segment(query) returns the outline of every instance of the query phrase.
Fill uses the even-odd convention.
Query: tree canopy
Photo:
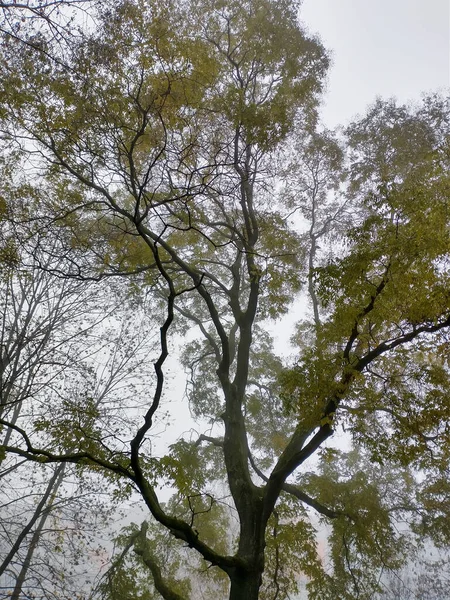
[[[148,521],[128,527],[117,540],[119,549],[91,597],[176,600],[197,597],[200,589],[229,600],[285,599],[298,591],[299,574],[305,574],[309,598],[373,599],[383,589],[383,573],[399,571],[424,543],[446,550],[450,544],[448,478],[450,472],[449,383],[450,105],[446,97],[430,94],[417,106],[379,99],[343,131],[328,131],[320,124],[319,106],[330,58],[320,41],[300,26],[297,3],[287,0],[190,0],[146,3],[146,0],[119,0],[90,10],[88,24],[78,26],[77,35],[53,35],[47,28],[33,23],[19,35],[3,35],[0,64],[0,218],[1,281],[33,275],[36,268],[64,298],[65,287],[77,288],[77,301],[88,307],[87,294],[94,293],[96,307],[72,314],[70,306],[63,319],[76,340],[65,359],[75,365],[82,359],[84,375],[83,393],[49,394],[46,385],[26,390],[27,412],[15,410],[23,401],[18,380],[16,392],[6,398],[4,381],[10,376],[7,350],[2,344],[2,459],[56,467],[72,463],[81,477],[104,477],[120,500],[137,494],[148,511]],[[189,402],[193,424],[174,442],[158,447],[165,411],[175,392],[168,369],[170,357],[186,372],[185,402]],[[122,325],[124,384],[111,390],[108,383],[122,372],[102,364],[100,342],[90,342],[77,333],[93,316],[104,314],[97,339]],[[295,325],[292,318],[292,357],[277,357],[269,331],[300,299],[307,299],[303,320]],[[320,521],[328,534],[327,549],[321,553],[316,536]],[[127,371],[134,346],[146,349]],[[97,387],[105,377],[104,396]]]

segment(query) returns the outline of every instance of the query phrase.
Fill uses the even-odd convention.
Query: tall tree
[[[16,158],[7,186],[7,197],[33,197],[30,236],[45,228],[60,245],[60,276],[105,282],[112,277],[126,277],[137,299],[150,298],[160,337],[159,357],[153,362],[155,381],[139,423],[127,443],[117,443],[94,410],[90,413],[89,436],[64,437],[68,420],[41,422],[38,435],[31,420],[15,428],[15,440],[3,446],[6,453],[45,463],[73,462],[116,477],[141,495],[155,523],[131,532],[123,547],[133,549],[152,579],[155,592],[167,600],[189,596],[188,569],[206,563],[226,577],[229,600],[286,597],[295,587],[294,572],[308,573],[310,598],[372,598],[381,568],[396,568],[402,559],[394,551],[398,540],[392,525],[395,515],[416,514],[415,530],[431,536],[427,515],[435,525],[434,538],[448,544],[442,498],[448,466],[449,432],[445,416],[448,405],[447,334],[450,325],[448,271],[449,244],[448,107],[440,98],[430,98],[419,110],[380,102],[346,132],[347,158],[332,135],[316,131],[317,105],[329,60],[321,44],[299,27],[296,4],[286,0],[198,1],[160,3],[126,0],[99,14],[100,29],[69,45],[64,65],[48,59],[52,52],[38,54],[5,42],[3,47],[2,132]],[[188,394],[201,433],[184,437],[161,456],[148,448],[166,385],[164,365],[172,349],[171,333],[190,335],[199,334],[182,355],[191,375]],[[394,509],[388,502],[391,481],[355,460],[323,458],[330,493],[325,493],[322,476],[309,474],[305,461],[320,453],[341,423],[365,449],[362,460],[388,464],[392,477],[408,482],[408,468],[417,467],[429,474],[413,502]],[[298,363],[288,370],[274,355],[263,325],[286,311],[305,281],[313,304],[313,323],[301,329]],[[276,163],[298,122],[309,137],[297,146],[304,154],[295,167],[289,194],[281,194]],[[334,524],[331,541],[332,573],[326,571],[315,551],[315,533],[308,516],[312,509]],[[175,539],[181,553],[186,545],[197,558],[174,567],[157,561],[164,538],[161,528]],[[164,505],[156,493],[163,482],[174,486],[179,497]],[[110,575],[128,588],[133,584],[119,560]],[[316,243],[334,230],[340,241],[325,254]],[[288,218],[297,205],[309,223],[304,237],[297,230],[305,224]],[[66,410],[83,413],[76,401]],[[413,491],[405,484],[405,498],[412,499]],[[51,445],[42,443],[43,434],[52,438]]]

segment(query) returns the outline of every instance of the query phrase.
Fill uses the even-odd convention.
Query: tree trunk
[[[62,463],[56,468],[53,476],[48,485],[47,490],[51,490],[52,494],[45,509],[43,510],[37,527],[33,534],[32,538],[27,551],[26,556],[18,576],[16,580],[16,584],[11,596],[11,600],[20,600],[22,593],[22,588],[29,570],[34,553],[40,541],[41,535],[49,515],[57,492],[63,480],[66,467],[66,463]]]
[[[258,600],[260,587],[262,582],[262,575],[264,571],[265,527],[262,516],[262,500],[258,499],[248,504],[246,511],[241,513],[240,541],[237,556],[241,558],[243,563],[241,568],[237,568],[229,574],[231,586],[230,591],[229,600]]]
[[[46,490],[34,511],[33,515],[28,523],[22,530],[13,544],[11,549],[0,566],[0,575],[4,573],[11,561],[18,551],[23,541],[30,532],[36,522],[42,514],[45,508],[46,503],[55,487],[55,483],[59,486],[58,480],[60,479],[60,475],[64,470],[64,462],[56,468],[54,473],[47,486]]]
[[[41,534],[50,512],[44,512],[30,542],[25,559],[23,563],[18,576],[17,577],[15,587],[11,595],[10,600],[20,600],[22,593],[22,589],[36,548],[40,540]]]
[[[237,572],[230,577],[231,583],[229,600],[258,600],[259,596],[259,591],[262,580],[262,572],[256,571],[235,571]]]

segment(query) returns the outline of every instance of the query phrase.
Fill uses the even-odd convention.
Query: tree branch
[[[134,552],[141,557],[144,564],[148,567],[152,574],[154,586],[158,593],[166,600],[187,600],[186,598],[174,591],[164,579],[160,568],[150,550],[146,535],[148,528],[148,522],[143,522],[139,533],[134,540]]]
[[[315,509],[319,513],[332,519],[337,518],[345,514],[342,512],[333,510],[327,507],[308,495],[297,486],[285,482],[282,487],[283,491],[295,497],[305,504]],[[253,469],[260,478],[267,483],[269,479],[257,466],[251,454],[249,454],[249,459]]]

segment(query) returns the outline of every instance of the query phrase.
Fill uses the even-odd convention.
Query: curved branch
[[[224,444],[223,440],[219,438],[213,438],[213,437],[202,434],[201,434],[197,440],[195,441],[194,446],[196,447],[200,446],[203,441],[207,442],[217,447],[219,447],[223,448],[223,444]]]
[[[374,308],[376,300],[380,296],[384,289],[388,281],[388,274],[390,267],[390,263],[386,268],[385,273],[375,291],[371,297],[369,302],[360,312],[355,319],[355,322],[350,336],[348,340],[345,348],[343,354],[344,358],[349,362],[350,362],[349,358],[350,352],[356,339],[357,339],[359,334],[358,327],[360,319],[368,315]]]
[[[225,556],[217,553],[206,544],[199,539],[198,532],[194,529],[186,522],[178,518],[171,516],[164,512],[153,488],[144,477],[138,483],[135,478],[130,477],[138,486],[143,498],[154,518],[163,525],[178,539],[186,542],[188,546],[198,551],[206,561],[220,568],[228,574],[237,568],[243,568],[243,562],[234,556]]]
[[[345,514],[342,512],[333,510],[327,507],[308,495],[297,486],[285,482],[282,487],[283,491],[295,497],[305,504],[315,509],[319,513],[332,519],[337,518]],[[249,454],[249,460],[253,469],[258,476],[267,483],[269,479],[257,466],[251,454]]]
[[[357,374],[362,372],[370,363],[383,354],[415,339],[422,334],[435,333],[450,326],[450,315],[445,320],[434,325],[423,325],[419,327],[413,326],[413,330],[390,342],[383,342],[360,359],[351,369],[347,367],[344,371],[340,382],[337,387],[335,392],[326,405],[316,433],[312,430],[304,431],[299,425],[278,461],[271,474],[265,491],[264,508],[264,515],[268,520],[277,498],[287,477],[318,449],[333,433],[332,425],[335,413],[341,401],[347,393]],[[309,442],[305,445],[306,440],[313,434]]]
[[[156,591],[166,600],[187,600],[186,598],[174,591],[164,579],[160,568],[154,557],[150,551],[146,535],[148,528],[148,522],[143,522],[139,534],[136,535],[134,541],[134,551],[142,560],[152,573],[153,581]]]

